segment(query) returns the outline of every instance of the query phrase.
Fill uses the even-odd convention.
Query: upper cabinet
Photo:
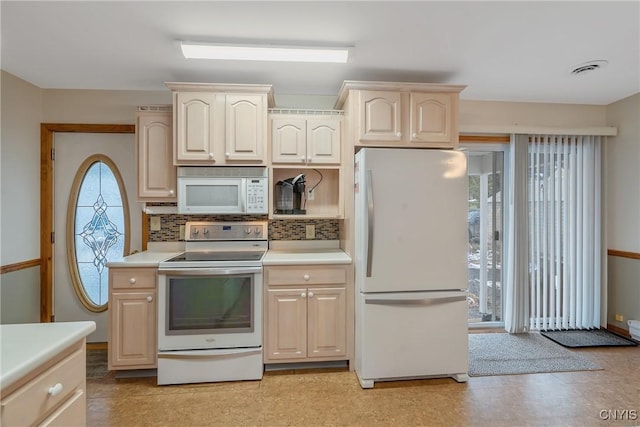
[[[342,116],[318,116],[308,117],[297,115],[286,115],[272,114],[270,118],[271,124],[271,159],[273,164],[316,165],[339,165],[341,161],[341,138]]]
[[[214,161],[215,131],[220,124],[216,122],[216,98],[214,93],[206,92],[175,92],[174,97],[175,121],[175,164],[192,161]]]
[[[253,165],[266,163],[267,127],[267,108],[273,105],[273,93],[270,85],[204,84],[191,83],[166,83],[173,93],[175,138],[174,165]]]
[[[458,111],[459,93],[466,86],[442,85],[410,83],[358,82],[346,81],[340,91],[336,108],[346,108],[354,119],[353,127],[355,131],[354,142],[356,146],[373,146],[441,148],[458,148]]]
[[[176,199],[176,167],[173,163],[173,137],[172,114],[170,106],[150,106],[141,108],[137,115],[136,126],[138,179],[138,199],[146,201],[171,201]]]

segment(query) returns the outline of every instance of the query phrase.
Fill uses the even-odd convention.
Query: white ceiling
[[[1,30],[1,68],[42,88],[79,89],[166,90],[165,81],[273,84],[276,95],[336,95],[343,80],[409,81],[468,85],[460,96],[465,99],[576,103],[605,105],[640,92],[640,1],[584,1],[412,2],[383,1],[311,2],[262,2],[72,1],[0,1]],[[348,64],[261,63],[237,61],[187,60],[182,57],[178,40],[203,41],[281,41],[286,43],[345,44],[355,46]],[[569,72],[578,65],[593,60],[607,60],[609,65],[597,71],[576,76]]]

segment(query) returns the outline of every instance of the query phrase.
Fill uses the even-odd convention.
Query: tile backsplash
[[[190,221],[269,221],[269,240],[306,240],[306,225],[315,224],[316,240],[338,240],[340,235],[340,220],[334,219],[322,219],[268,220],[268,215],[203,215],[156,214],[148,216],[148,242],[168,242],[180,240],[180,226]],[[151,217],[160,217],[161,230],[153,232],[150,228]]]

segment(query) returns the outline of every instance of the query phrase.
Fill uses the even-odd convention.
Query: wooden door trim
[[[40,174],[40,257],[41,261],[40,282],[40,322],[51,322],[53,315],[53,264],[54,198],[54,137],[56,132],[67,133],[135,133],[135,125],[125,124],[85,124],[63,123],[41,123]]]

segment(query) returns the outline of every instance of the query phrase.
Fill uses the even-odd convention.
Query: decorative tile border
[[[340,235],[340,221],[333,219],[311,219],[307,220],[299,219],[294,220],[269,220],[269,240],[306,240],[306,225],[311,224],[315,225],[316,231],[316,240],[338,240]],[[185,224],[188,221],[268,221],[267,215],[191,215],[169,214],[162,214],[160,215],[148,215],[150,224],[150,217],[160,217],[161,225],[161,231],[151,231],[149,225],[148,236],[148,242],[171,242],[180,240],[180,226]]]

